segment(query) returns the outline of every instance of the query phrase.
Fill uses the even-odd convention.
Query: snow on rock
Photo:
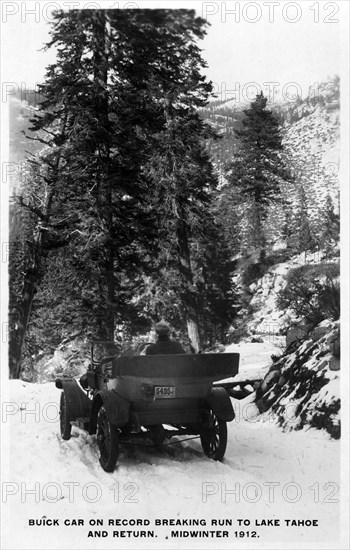
[[[275,422],[287,430],[297,430],[313,428],[323,429],[334,438],[340,438],[340,323],[324,320],[311,332],[293,315],[291,311],[279,311],[276,304],[278,292],[285,284],[285,276],[291,269],[305,264],[305,254],[301,254],[286,262],[280,263],[270,268],[269,272],[256,282],[252,288],[253,294],[250,305],[253,312],[247,323],[247,329],[254,338],[248,336],[251,341],[261,334],[265,344],[250,344],[252,347],[247,369],[243,358],[241,362],[240,379],[265,377],[256,391],[256,402],[262,416],[260,420],[264,421],[264,414],[274,413]],[[255,353],[264,357],[264,369],[252,369],[254,346],[258,346]],[[308,264],[315,264],[324,261],[322,252],[308,254],[307,260]],[[232,344],[225,351],[239,351],[240,344]],[[297,325],[288,329],[293,321]],[[287,338],[281,335],[287,331]],[[248,342],[240,345],[249,346]],[[275,361],[272,365],[272,356]]]
[[[305,340],[291,352],[283,354],[281,358],[275,362],[267,374],[261,386],[257,391],[256,397],[259,410],[263,413],[270,411],[276,415],[277,422],[286,430],[299,430],[311,427],[324,430],[336,439],[340,437],[340,375],[339,371],[340,337],[340,323],[327,321],[322,323],[312,331],[311,337]]]
[[[295,314],[290,310],[278,310],[276,303],[278,294],[286,285],[286,276],[291,269],[303,266],[306,262],[309,265],[319,264],[322,261],[328,261],[322,251],[310,253],[302,253],[295,256],[289,260],[272,266],[267,273],[254,284],[250,306],[254,313],[250,316],[247,327],[251,334],[274,335],[278,335],[284,333],[291,323],[298,320]]]
[[[312,198],[312,204],[317,203],[321,205],[327,193],[331,194],[334,203],[338,209],[338,198],[337,194],[340,144],[340,123],[339,100],[334,97],[330,97],[325,105],[318,104],[307,113],[299,120],[289,125],[284,128],[284,145],[286,153],[294,161],[301,181],[305,186],[308,197]]]

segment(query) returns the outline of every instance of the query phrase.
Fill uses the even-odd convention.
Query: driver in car
[[[162,320],[155,325],[155,331],[158,337],[157,342],[153,344],[151,344],[146,348],[145,355],[149,355],[178,354],[187,354],[180,343],[170,338],[171,329],[168,323]]]

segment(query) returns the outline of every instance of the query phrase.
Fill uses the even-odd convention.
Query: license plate
[[[175,398],[176,396],[176,389],[175,387],[165,386],[155,386],[154,390],[155,398]]]

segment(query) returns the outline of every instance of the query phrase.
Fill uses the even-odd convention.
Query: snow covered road
[[[25,542],[25,548],[216,548],[270,548],[283,542],[293,548],[311,543],[310,548],[336,548],[339,531],[339,484],[340,441],[331,440],[323,433],[315,430],[283,433],[272,416],[257,420],[255,406],[249,397],[245,402],[234,402],[237,418],[229,424],[227,450],[223,464],[205,458],[198,439],[169,446],[162,452],[152,447],[122,446],[114,474],[106,474],[99,465],[95,438],[73,428],[72,440],[64,441],[59,437],[58,414],[59,392],[52,383],[32,384],[17,380],[9,382],[9,396],[3,407],[7,433],[2,443],[3,458],[7,464],[7,471],[2,480],[4,524],[7,528],[3,535],[3,548],[19,548]],[[31,526],[28,520],[38,520],[44,517],[58,522],[56,526]],[[248,365],[252,345],[247,343],[246,360]],[[81,525],[64,525],[73,521],[81,519]],[[99,531],[101,536],[97,538],[87,535]],[[291,520],[304,522],[303,526],[294,525]],[[130,524],[117,526],[118,519]],[[273,520],[274,526],[265,526],[268,520]],[[130,525],[137,519],[141,520],[140,525]],[[317,524],[306,526],[306,519]],[[169,525],[160,525],[164,519]],[[141,531],[149,535],[142,538]],[[245,353],[243,343],[240,352]],[[100,519],[104,524],[96,525]]]

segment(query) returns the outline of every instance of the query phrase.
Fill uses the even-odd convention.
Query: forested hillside
[[[250,333],[254,286],[275,263],[287,262],[297,254],[321,253],[323,261],[336,263],[331,273],[318,266],[318,284],[311,289],[311,303],[319,314],[307,322],[313,327],[324,318],[336,319],[339,313],[338,256],[339,220],[338,187],[339,144],[339,80],[322,84],[316,94],[292,104],[272,104],[261,94],[249,105],[228,105],[212,100],[212,85],[200,74],[204,66],[198,43],[206,31],[206,23],[190,10],[140,10],[74,11],[57,13],[52,28],[52,45],[59,45],[56,63],[47,68],[46,80],[37,92],[11,99],[11,155],[21,168],[13,177],[10,216],[11,257],[10,262],[10,376],[31,378],[40,357],[52,357],[60,344],[78,339],[82,346],[91,339],[114,340],[131,349],[136,341],[148,337],[154,322],[166,317],[188,351],[213,349],[217,343],[227,344]],[[286,281],[288,287],[307,288],[310,274],[303,271],[296,282]],[[331,294],[336,306],[324,312],[320,306],[321,297]],[[298,307],[289,293],[284,307]]]
[[[280,201],[273,202],[270,206],[266,223],[266,232],[270,250],[280,246],[290,245],[297,248],[297,241],[301,241],[301,248],[317,246],[323,248],[325,225],[332,228],[339,213],[339,166],[340,144],[340,91],[339,78],[335,77],[329,80],[310,87],[309,93],[305,99],[297,98],[292,102],[275,101],[267,105],[279,121],[283,147],[281,155],[290,173],[288,177],[280,183]],[[221,139],[209,144],[210,151],[219,175],[219,179],[225,201],[230,200],[230,184],[226,193],[228,179],[228,167],[239,151],[240,141],[236,133],[241,130],[244,111],[250,104],[230,100],[223,102],[215,100],[200,111],[202,115],[220,135]],[[236,199],[235,207],[240,212],[240,206]]]

